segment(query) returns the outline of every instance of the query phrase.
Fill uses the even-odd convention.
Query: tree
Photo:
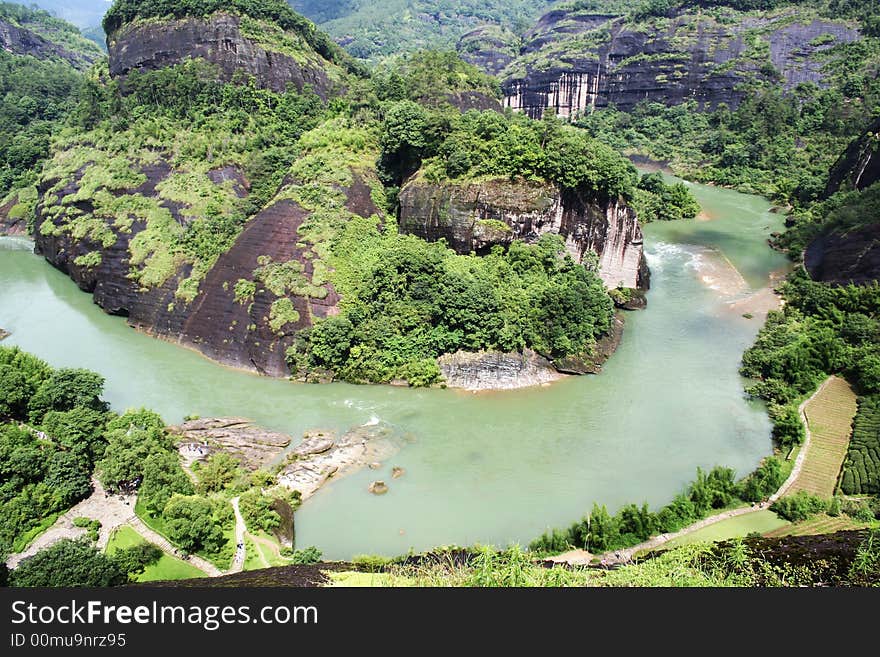
[[[619,529],[617,520],[610,515],[605,505],[599,506],[595,502],[589,517],[589,537],[585,549],[596,552],[601,552],[612,548],[616,543],[619,537]]]
[[[60,369],[53,372],[39,387],[30,399],[29,408],[31,422],[39,423],[45,414],[51,410],[60,411],[67,411],[81,407],[103,412],[107,411],[107,404],[100,399],[104,384],[104,378],[98,374],[82,369]]]
[[[31,383],[22,372],[8,365],[0,365],[0,419],[8,419],[23,420],[27,418],[27,411],[28,403],[35,390]]]
[[[238,460],[225,452],[218,452],[213,455],[203,464],[198,468],[197,475],[199,492],[204,493],[223,491],[243,474]]]
[[[48,465],[44,483],[49,487],[56,499],[59,508],[68,508],[91,493],[92,487],[90,474],[91,468],[90,464],[74,453],[62,451],[56,451],[48,460]]]
[[[103,554],[87,542],[82,540],[64,539],[22,561],[10,575],[10,584],[15,587],[108,587],[121,585],[128,581],[128,576],[113,559]]]
[[[164,434],[155,430],[145,429],[133,425],[128,429],[116,429],[107,433],[108,443],[102,458],[96,465],[98,476],[103,485],[113,491],[123,486],[130,485],[144,476],[144,466],[147,459],[151,454],[170,451],[171,447],[170,442]]]
[[[149,455],[145,460],[143,466],[143,480],[139,489],[138,501],[143,504],[149,513],[155,515],[161,514],[168,502],[174,494],[192,495],[194,491],[190,480],[181,467],[178,454],[174,452],[158,452]]]
[[[196,552],[202,549],[212,552],[219,550],[225,542],[222,529],[215,517],[214,506],[211,500],[200,496],[192,496],[174,495],[167,504],[163,512],[163,517],[169,538],[187,552]]]
[[[129,580],[133,580],[144,571],[146,567],[159,561],[163,555],[163,551],[158,547],[145,541],[139,543],[130,547],[117,550],[110,556],[112,561],[120,571],[126,574]]]
[[[61,446],[85,457],[92,463],[103,454],[106,444],[104,436],[106,413],[91,408],[79,407],[69,411],[49,411],[43,418],[42,425],[44,432]]]

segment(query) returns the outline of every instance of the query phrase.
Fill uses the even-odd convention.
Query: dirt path
[[[247,554],[245,543],[246,525],[240,511],[239,504],[240,497],[231,498],[231,503],[233,507],[236,521],[235,532],[236,549],[232,567],[227,574],[237,573],[242,571],[245,563]]]
[[[806,437],[790,475],[777,491],[767,501],[747,507],[729,510],[698,521],[674,533],[661,534],[635,546],[606,553],[598,557],[602,564],[611,565],[630,562],[635,554],[657,548],[672,540],[728,519],[768,509],[770,505],[784,495],[795,483],[802,472],[812,440],[811,432],[805,411],[808,404],[823,393],[827,387],[840,380],[836,376],[827,378],[811,397],[799,405],[799,413],[805,428]],[[553,562],[574,565],[584,565],[584,550],[574,550],[552,558]]]
[[[92,479],[93,493],[59,517],[51,527],[37,537],[24,551],[9,556],[6,561],[8,568],[15,568],[23,560],[65,538],[73,539],[85,535],[87,530],[73,526],[73,520],[82,517],[101,522],[97,544],[100,550],[106,546],[110,536],[117,527],[128,524],[134,516],[135,496],[109,495],[97,479]]]

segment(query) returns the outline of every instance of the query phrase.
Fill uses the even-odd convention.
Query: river
[[[569,378],[547,387],[477,394],[451,390],[421,390],[340,384],[304,385],[258,377],[216,365],[192,351],[136,333],[120,318],[107,316],[65,276],[32,253],[32,243],[19,238],[0,238],[0,327],[13,333],[2,344],[16,344],[55,365],[85,367],[99,372],[107,378],[106,397],[116,410],[143,406],[157,410],[170,424],[188,415],[240,415],[295,436],[316,427],[340,431],[367,423],[386,423],[401,440],[402,449],[377,472],[367,469],[332,483],[309,500],[297,514],[297,547],[317,545],[327,558],[344,559],[367,553],[394,555],[441,545],[526,543],[549,527],[568,525],[598,501],[613,510],[626,502],[665,504],[692,479],[697,467],[730,466],[743,476],[771,451],[770,422],[761,404],[746,400],[738,372],[739,360],[761,326],[761,315],[748,319],[741,315],[762,305],[771,274],[786,269],[786,259],[766,246],[770,232],[782,229],[782,221],[761,198],[710,187],[690,185],[710,220],[647,225],[646,250],[653,276],[647,311],[628,313],[624,341],[601,375]],[[383,479],[390,484],[389,494],[374,497],[366,488],[373,479]],[[391,480],[392,466],[405,468],[403,478]]]

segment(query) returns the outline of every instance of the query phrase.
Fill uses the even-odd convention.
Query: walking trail
[[[245,537],[246,529],[245,523],[240,511],[239,504],[240,497],[231,498],[231,503],[233,507],[236,521],[235,532],[236,550],[232,566],[229,573],[237,573],[243,570],[246,558],[246,549],[244,541]]]
[[[805,411],[806,406],[838,378],[833,376],[826,379],[813,395],[799,406],[798,411],[805,428],[805,440],[789,476],[776,492],[765,501],[751,506],[728,510],[696,522],[677,532],[661,534],[635,546],[606,553],[598,557],[603,565],[612,565],[630,562],[637,553],[654,549],[674,539],[690,534],[703,528],[728,519],[753,513],[767,509],[793,486],[802,472],[805,460],[812,441],[812,435]],[[590,554],[580,550],[573,550],[547,560],[556,563],[563,563],[571,565],[584,565],[590,561],[586,556]]]

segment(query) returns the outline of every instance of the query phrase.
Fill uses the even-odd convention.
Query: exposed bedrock
[[[222,254],[200,283],[196,296],[189,302],[179,296],[180,283],[191,275],[193,266],[183,263],[163,284],[142,289],[132,275],[130,244],[132,238],[147,227],[141,220],[133,221],[130,232],[115,229],[116,241],[109,247],[94,243],[87,237],[76,239],[68,232],[41,229],[44,222],[53,222],[49,209],[38,203],[37,210],[36,250],[57,268],[65,272],[107,312],[127,317],[130,324],[152,335],[195,348],[205,355],[222,363],[272,376],[289,376],[285,355],[296,331],[311,325],[314,320],[335,312],[339,297],[330,283],[314,286],[304,292],[287,289],[273,291],[270,285],[259,284],[256,272],[260,267],[277,263],[296,263],[304,280],[312,280],[315,255],[303,241],[298,230],[309,214],[294,201],[282,198],[271,203],[248,221],[230,248]],[[339,190],[347,195],[349,210],[368,216],[377,213],[364,182],[355,174],[352,187]],[[143,169],[148,180],[135,191],[148,196],[155,194],[155,187],[169,172],[168,166],[156,165]],[[273,316],[273,303],[288,299],[293,311],[285,314],[286,322]],[[99,251],[101,257],[98,265],[77,264],[77,258]],[[79,188],[75,179],[57,193],[60,203]],[[252,293],[243,295],[238,284],[242,281],[255,284]],[[86,213],[93,211],[88,201],[78,201]],[[215,173],[219,180],[235,172]]]
[[[538,118],[548,109],[565,118],[612,104],[626,112],[644,100],[672,105],[695,99],[702,108],[713,108],[722,102],[735,108],[746,94],[741,84],[749,80],[779,81],[788,90],[803,82],[824,83],[822,52],[836,43],[850,42],[859,37],[856,29],[843,23],[824,20],[793,22],[788,14],[772,19],[745,16],[732,24],[721,24],[707,14],[680,12],[659,30],[646,25],[629,25],[621,18],[559,9],[545,15],[527,35],[519,54],[501,73],[506,106]],[[484,50],[470,55],[473,62],[504,60],[504,49],[496,56]]]
[[[108,40],[110,71],[114,77],[124,76],[134,70],[156,70],[177,64],[189,58],[201,58],[219,67],[223,79],[230,81],[238,71],[253,75],[260,86],[282,93],[290,83],[298,90],[309,84],[318,95],[325,99],[331,95],[337,85],[328,73],[334,66],[301,43],[301,57],[295,58],[244,36],[242,32],[242,18],[232,14],[219,13],[205,19],[197,18],[170,19],[159,22],[148,21],[132,23],[123,27]],[[302,40],[298,35],[286,33],[296,46]]]
[[[862,190],[880,180],[880,118],[877,118],[860,137],[853,141],[832,168],[829,177],[829,181],[824,194],[826,198],[841,190]]]
[[[634,211],[619,199],[602,203],[576,194],[564,194],[552,184],[495,180],[476,183],[429,183],[416,179],[404,186],[400,193],[400,230],[433,241],[443,238],[459,253],[485,253],[495,244],[505,245],[516,239],[533,242],[546,232],[564,236],[567,250],[577,262],[582,262],[590,250],[599,255],[599,274],[608,287],[642,288],[647,286],[647,269],[644,264],[643,237]]]
[[[840,285],[854,284],[859,285],[868,285],[880,279],[880,220],[861,228],[844,232],[833,231],[820,236],[809,245],[804,255],[805,266],[814,280]]]

